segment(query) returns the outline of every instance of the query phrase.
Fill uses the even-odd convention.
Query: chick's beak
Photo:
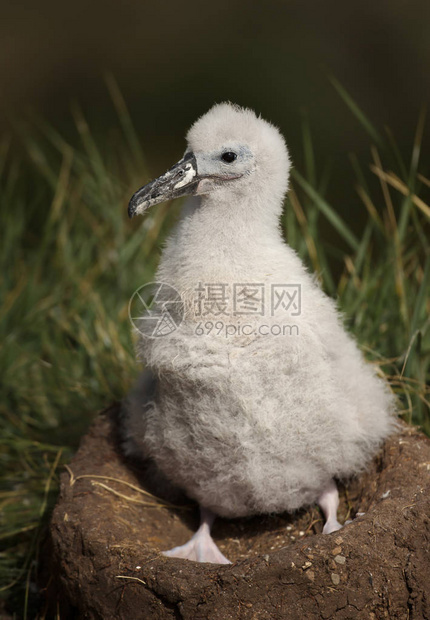
[[[143,213],[151,206],[179,197],[195,193],[199,180],[197,168],[197,162],[195,156],[192,152],[188,152],[181,161],[176,164],[163,175],[139,189],[132,197],[129,203],[128,212],[130,218]]]

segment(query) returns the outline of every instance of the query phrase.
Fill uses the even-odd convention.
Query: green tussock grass
[[[154,276],[162,242],[178,212],[178,205],[159,205],[143,218],[129,221],[126,212],[128,197],[150,177],[124,102],[112,77],[106,78],[118,118],[118,128],[96,140],[77,104],[73,106],[77,139],[73,145],[42,119],[35,118],[15,124],[12,141],[6,137],[0,144],[0,194],[2,231],[0,279],[1,380],[0,412],[3,427],[0,442],[0,593],[19,616],[30,617],[38,603],[35,580],[46,524],[57,494],[59,474],[95,413],[114,400],[122,399],[137,373],[128,314],[128,302],[133,292]],[[316,274],[327,293],[337,298],[351,328],[371,360],[380,366],[400,398],[405,418],[430,432],[429,391],[428,387],[430,351],[429,324],[430,255],[429,246],[430,209],[424,198],[430,182],[419,164],[424,116],[420,117],[410,159],[404,162],[391,135],[380,135],[340,85],[333,83],[370,138],[371,162],[362,162],[350,157],[357,183],[350,191],[358,193],[367,217],[362,231],[353,230],[339,208],[327,200],[328,173],[319,173],[308,120],[303,118],[304,170],[295,170],[283,223],[288,241]],[[341,249],[320,233],[322,221],[335,231]]]

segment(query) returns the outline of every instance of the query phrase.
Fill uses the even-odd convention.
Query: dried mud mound
[[[217,519],[213,533],[220,549],[234,563],[226,567],[163,557],[160,551],[185,542],[198,525],[197,507],[189,503],[172,508],[142,493],[142,472],[123,460],[117,449],[115,423],[118,408],[112,407],[97,419],[61,480],[61,494],[53,515],[50,532],[48,601],[60,618],[141,619],[183,618],[188,620],[209,619],[293,619],[430,618],[430,440],[408,426],[387,442],[367,473],[341,490],[340,520],[354,519],[340,531],[327,536],[321,536],[322,520],[317,508],[298,513],[228,521]]]

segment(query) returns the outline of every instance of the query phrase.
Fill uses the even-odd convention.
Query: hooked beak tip
[[[145,209],[147,201],[143,200],[141,195],[142,191],[138,190],[132,197],[129,202],[128,209],[128,215],[130,219],[143,212]]]
[[[136,208],[135,204],[131,203],[133,202],[131,200],[128,206],[128,215],[131,220],[136,214]]]

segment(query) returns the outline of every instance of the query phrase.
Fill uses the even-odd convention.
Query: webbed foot
[[[188,542],[183,545],[163,552],[163,555],[170,557],[176,557],[201,562],[206,562],[220,564],[227,564],[231,563],[221,552],[211,537],[202,535],[198,531]]]
[[[323,528],[323,534],[331,534],[331,533],[339,530],[343,527],[336,519],[332,519],[332,520],[326,522]]]
[[[223,555],[210,535],[210,529],[215,517],[215,515],[207,509],[201,508],[201,523],[199,528],[189,541],[185,544],[163,552],[163,556],[174,557],[200,562],[204,562],[220,564],[230,564],[231,562]]]

